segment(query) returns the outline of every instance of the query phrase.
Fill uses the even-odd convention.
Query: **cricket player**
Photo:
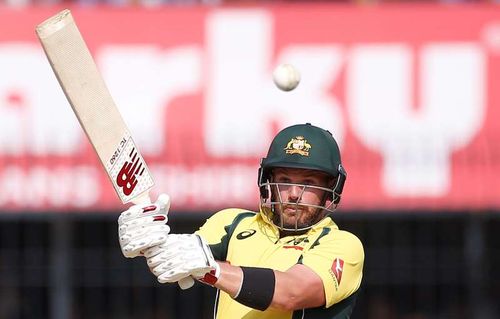
[[[279,132],[273,140],[266,157],[262,159],[258,174],[258,185],[260,192],[260,212],[234,208],[226,209],[216,213],[194,234],[169,234],[167,213],[170,203],[167,195],[160,195],[156,203],[148,205],[136,205],[121,214],[118,221],[120,242],[123,254],[127,257],[145,256],[149,268],[161,283],[183,282],[190,277],[217,288],[216,318],[223,319],[243,318],[247,319],[338,318],[350,318],[362,279],[364,252],[362,244],[356,236],[338,228],[331,216],[339,203],[346,177],[337,143],[330,132],[307,123],[288,127]]]

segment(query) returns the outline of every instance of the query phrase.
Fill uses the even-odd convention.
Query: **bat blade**
[[[148,192],[154,185],[154,181],[144,160],[135,144],[129,131],[115,103],[69,10],[66,9],[43,22],[36,27],[36,32],[55,75],[84,131],[98,156],[112,183],[116,192],[123,203],[132,202],[137,203],[149,200]]]

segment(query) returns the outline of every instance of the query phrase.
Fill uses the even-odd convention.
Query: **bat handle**
[[[151,199],[149,195],[149,191],[147,191],[132,199],[132,203],[136,205],[141,204],[149,204],[151,203]]]
[[[178,281],[178,284],[181,289],[184,290],[191,288],[194,284],[194,279],[191,277],[187,277]]]

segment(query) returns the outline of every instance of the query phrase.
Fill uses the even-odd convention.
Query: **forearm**
[[[298,309],[321,306],[325,304],[325,296],[321,280],[309,269],[302,265],[297,265],[285,272],[274,270],[274,282],[273,286],[268,286],[272,283],[268,280],[261,282],[262,289],[258,289],[254,294],[261,294],[267,292],[272,291],[273,293],[269,300],[269,307],[287,311],[292,311]],[[215,287],[227,293],[234,299],[238,293],[244,294],[246,292],[239,290],[242,286],[242,280],[256,280],[251,278],[245,278],[241,267],[234,266],[223,262],[218,262],[221,268],[220,276],[215,285]],[[236,298],[240,303],[242,302]]]
[[[323,306],[325,303],[325,296],[322,282],[316,274],[303,265],[296,265],[286,272],[274,271],[276,280],[274,296],[271,305],[274,308],[284,310],[293,310]]]

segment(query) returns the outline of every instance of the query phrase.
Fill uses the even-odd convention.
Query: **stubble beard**
[[[283,205],[283,208],[285,208],[285,212],[281,212],[281,208],[280,205],[277,205],[273,219],[274,224],[281,227],[289,229],[301,229],[310,227],[315,224],[322,219],[324,214],[320,212],[320,209],[306,206],[299,204],[297,208],[293,205]],[[286,211],[290,208],[290,212]],[[282,218],[283,220],[283,224],[281,224]]]

